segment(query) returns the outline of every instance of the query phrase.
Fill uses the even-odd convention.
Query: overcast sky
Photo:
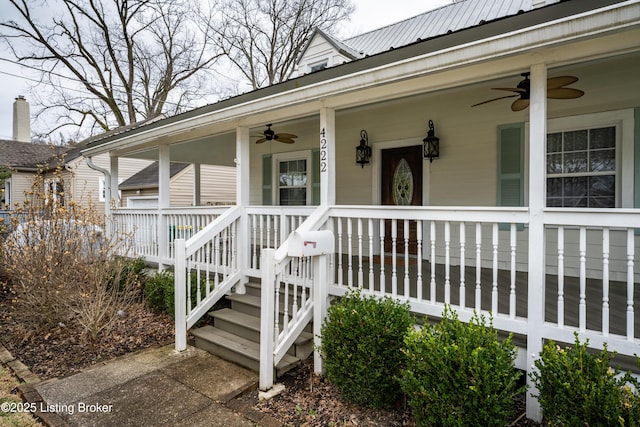
[[[380,1],[366,0],[353,0],[356,6],[356,10],[350,23],[343,30],[343,34],[354,35],[390,24],[447,4],[451,3],[451,0],[384,0]],[[12,106],[15,98],[19,95],[25,95],[28,99],[29,87],[35,83],[29,79],[37,79],[38,75],[32,71],[12,64],[3,59],[11,59],[9,53],[0,49],[0,139],[12,139]],[[8,4],[0,0],[0,19],[4,19],[7,12]],[[37,106],[31,105],[32,116]]]

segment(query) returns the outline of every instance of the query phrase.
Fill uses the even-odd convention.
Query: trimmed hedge
[[[374,408],[390,407],[402,396],[397,378],[400,373],[404,360],[401,350],[405,336],[414,323],[408,303],[402,304],[389,298],[379,299],[372,297],[363,297],[359,291],[349,293],[337,301],[328,308],[328,316],[321,328],[322,342],[321,354],[323,358],[327,379],[338,388],[347,401]]]
[[[469,323],[462,323],[455,313],[446,308],[441,321],[434,325],[425,324],[421,330],[412,330],[405,340],[406,368],[403,372],[400,382],[402,389],[406,394],[418,426],[504,426],[509,424],[514,397],[525,389],[517,384],[521,373],[513,367],[517,350],[509,338],[501,342],[491,324],[487,325],[484,317],[474,316]]]

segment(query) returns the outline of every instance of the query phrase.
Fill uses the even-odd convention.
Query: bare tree
[[[353,13],[354,7],[351,0],[221,0],[220,19],[208,23],[216,45],[239,71],[244,75],[254,89],[286,80],[292,75],[299,55],[316,28],[327,31],[348,18]]]
[[[211,38],[192,19],[197,15],[194,0],[44,0],[40,5],[32,0],[8,0],[17,18],[0,22],[0,35],[7,43],[19,63],[42,71],[41,80],[52,91],[38,97],[44,112],[54,110],[58,121],[49,134],[64,126],[73,125],[94,131],[107,130],[164,114],[174,114],[193,106],[193,102],[202,96],[203,77],[218,57],[209,46]]]

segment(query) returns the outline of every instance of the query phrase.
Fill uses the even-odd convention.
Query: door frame
[[[382,150],[387,149],[419,145],[422,146],[422,141],[417,138],[372,143],[372,149],[371,163],[372,171],[372,205],[381,205],[382,171],[381,169],[382,165]],[[430,206],[429,196],[430,170],[431,163],[423,160],[422,183],[422,206]]]

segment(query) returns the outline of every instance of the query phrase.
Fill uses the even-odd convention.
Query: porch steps
[[[226,297],[231,303],[231,308],[224,308],[210,312],[209,316],[213,321],[213,326],[209,325],[193,330],[194,345],[220,357],[255,371],[259,371],[260,359],[260,285],[255,283],[247,283],[247,293],[243,295],[231,294]],[[276,367],[275,372],[276,376],[280,376],[298,365],[313,352],[313,335],[308,332],[303,332]]]

